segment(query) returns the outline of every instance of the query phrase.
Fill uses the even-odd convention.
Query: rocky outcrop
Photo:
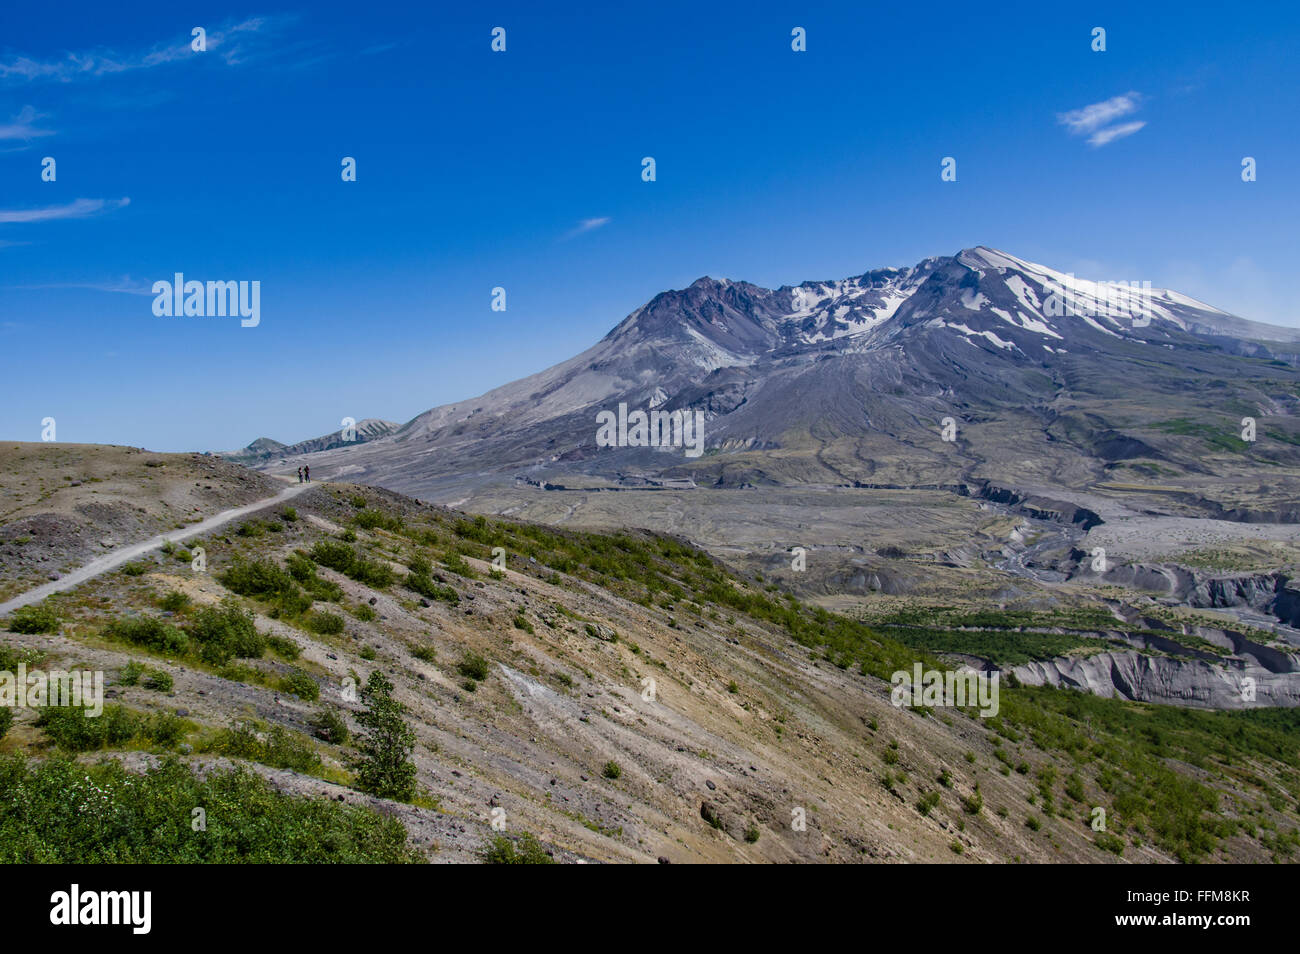
[[[1090,554],[1073,547],[1063,563],[1058,566],[1069,580],[1080,579],[1135,588],[1176,599],[1194,608],[1214,609],[1219,608],[1246,607],[1271,615],[1289,626],[1300,627],[1300,590],[1292,585],[1289,577],[1281,572],[1234,574],[1211,574],[1172,564],[1112,564],[1103,572],[1093,571]]]
[[[987,484],[973,486],[970,491],[971,496],[1008,506],[1016,513],[1036,519],[1071,525],[1087,530],[1104,522],[1100,516],[1093,511],[1070,502],[1035,494],[1025,494],[1013,489]]]
[[[1300,671],[1273,672],[1246,659],[1233,659],[1219,665],[1196,659],[1146,655],[1136,652],[1106,652],[1084,657],[1065,657],[1013,667],[1012,672],[1025,685],[1050,685],[1081,689],[1105,697],[1120,697],[1137,701],[1174,704],[1207,709],[1234,709],[1300,706]]]

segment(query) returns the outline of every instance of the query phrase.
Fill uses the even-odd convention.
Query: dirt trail
[[[314,485],[304,483],[290,485],[278,494],[243,506],[222,511],[192,526],[159,534],[144,541],[119,548],[86,564],[54,581],[41,585],[0,604],[0,617],[24,606],[38,602],[55,593],[70,589],[92,578],[115,568],[170,541],[177,543],[206,533],[231,521],[291,499]]]

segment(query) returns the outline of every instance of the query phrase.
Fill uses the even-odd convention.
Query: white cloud
[[[8,286],[14,289],[23,290],[79,289],[147,296],[154,295],[151,284],[134,281],[128,275],[121,278],[105,282],[78,282],[43,284]]]
[[[1143,100],[1140,93],[1130,92],[1102,102],[1091,104],[1082,108],[1058,114],[1058,121],[1069,128],[1072,134],[1082,134],[1093,130],[1112,121],[1135,111]]]
[[[77,199],[68,204],[31,209],[0,210],[0,223],[30,223],[66,219],[85,218],[106,211],[111,211],[127,206],[130,201],[129,197],[116,200],[94,199]]]
[[[7,125],[0,125],[0,140],[25,140],[52,135],[54,130],[40,129],[33,125],[36,121],[43,117],[37,113],[33,107],[29,105],[24,107]]]
[[[1077,109],[1057,114],[1057,121],[1066,127],[1072,135],[1088,135],[1088,143],[1097,148],[1120,138],[1134,134],[1146,125],[1146,121],[1137,121],[1115,126],[1107,125],[1122,117],[1131,114],[1141,106],[1144,97],[1139,93],[1132,91],[1121,95]]]
[[[199,56],[215,55],[228,65],[236,65],[248,59],[255,46],[265,46],[257,42],[258,35],[272,33],[291,18],[252,17],[237,23],[226,23],[206,32],[206,53],[192,51],[190,35],[159,43],[146,50],[127,52],[104,50],[66,52],[61,58],[42,60],[21,56],[0,60],[0,79],[12,83],[47,81],[67,83],[76,80],[157,67]]]
[[[602,227],[611,221],[610,216],[582,219],[578,225],[564,236],[566,239],[575,237]]]
[[[1087,140],[1090,145],[1097,147],[1105,145],[1115,140],[1135,133],[1146,125],[1146,121],[1136,121],[1099,130],[1091,135]]]

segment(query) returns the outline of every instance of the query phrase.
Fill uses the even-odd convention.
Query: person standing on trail
[[[300,484],[303,483],[303,471],[302,467],[299,467],[297,473],[298,481]]]
[[[309,465],[303,468],[306,482],[310,482],[310,470]]]

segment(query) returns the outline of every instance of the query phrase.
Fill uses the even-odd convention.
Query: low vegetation
[[[214,772],[201,779],[179,761],[168,761],[139,775],[128,773],[115,761],[87,765],[58,757],[33,763],[15,755],[0,762],[0,863],[129,864],[242,863],[302,863],[306,864],[409,863],[425,860],[410,844],[401,822],[362,807],[284,795],[247,769]],[[202,823],[196,830],[196,809],[203,809]]]

